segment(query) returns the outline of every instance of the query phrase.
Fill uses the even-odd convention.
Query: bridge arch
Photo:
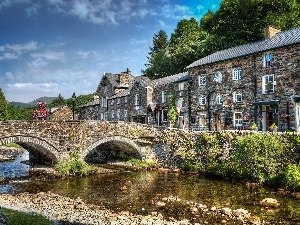
[[[125,137],[119,136],[112,136],[106,137],[98,140],[87,148],[83,153],[82,151],[81,157],[86,161],[97,163],[105,163],[109,161],[120,160],[125,160],[131,158],[137,158],[141,159],[145,156],[142,152],[140,147],[132,140]]]
[[[35,163],[40,164],[55,164],[61,160],[59,152],[56,147],[51,144],[45,140],[41,138],[30,136],[16,135],[12,135],[14,136],[1,137],[0,140],[0,145],[4,145],[13,142],[18,144],[28,151],[30,156],[29,161],[35,164]]]

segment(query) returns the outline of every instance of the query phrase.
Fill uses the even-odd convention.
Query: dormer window
[[[234,92],[233,95],[233,102],[238,103],[242,102],[242,94],[237,92]]]
[[[217,83],[222,83],[222,73],[218,71],[214,76],[214,81]]]
[[[241,80],[242,78],[242,69],[240,68],[234,68],[232,71],[232,80]]]
[[[206,97],[204,96],[200,96],[199,99],[199,105],[203,106],[204,105],[206,104]]]
[[[204,75],[200,75],[198,78],[198,80],[199,86],[203,86],[206,85],[206,76]]]
[[[271,67],[273,63],[274,59],[273,54],[269,53],[269,54],[264,55],[263,62],[264,67]]]
[[[262,77],[262,92],[263,94],[267,94],[274,93],[274,87],[276,83],[276,81],[274,79],[274,75],[266,75]]]
[[[217,95],[215,101],[216,104],[218,105],[222,104],[222,96],[221,95]]]

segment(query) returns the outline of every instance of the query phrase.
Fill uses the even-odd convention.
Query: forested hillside
[[[153,36],[153,44],[150,48],[148,59],[143,75],[151,79],[155,79],[175,74],[184,71],[186,66],[199,59],[216,51],[247,43],[259,40],[263,38],[263,28],[269,25],[284,30],[300,26],[300,0],[223,0],[217,12],[209,11],[198,21],[194,18],[180,20],[170,38],[169,39],[165,31],[161,30]]]

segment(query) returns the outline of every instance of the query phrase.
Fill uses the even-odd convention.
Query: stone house
[[[261,131],[269,131],[271,125],[274,124],[282,131],[287,129],[296,130],[300,125],[300,71],[299,67],[300,59],[300,27],[282,32],[272,27],[265,28],[265,39],[260,41],[250,43],[216,52],[194,62],[187,67],[189,73],[189,77],[190,115],[190,128],[202,130],[243,129],[248,129],[252,123],[256,123]]]
[[[187,80],[188,82],[188,73],[180,73],[178,74],[154,80],[154,85],[153,102],[149,106],[149,111],[152,118],[153,118],[152,123],[169,127],[170,126],[167,115],[170,107],[170,100],[173,95],[175,95],[176,101],[177,110],[179,113],[179,119],[178,123],[180,128],[184,128],[184,123],[188,118],[187,108],[188,102],[187,95],[188,85]]]
[[[133,75],[132,77],[131,72],[128,68],[126,71],[119,74],[105,73],[104,74],[98,86],[96,91],[96,95],[100,98],[96,101],[91,102],[84,105],[80,106],[80,110],[79,119],[92,119],[107,120],[108,116],[108,99],[115,95],[124,91],[124,90],[128,90],[129,86],[133,79]]]

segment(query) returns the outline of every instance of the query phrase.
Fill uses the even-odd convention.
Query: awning
[[[255,106],[270,105],[279,105],[280,103],[280,101],[278,100],[273,100],[269,101],[265,101],[253,102],[254,107]]]

